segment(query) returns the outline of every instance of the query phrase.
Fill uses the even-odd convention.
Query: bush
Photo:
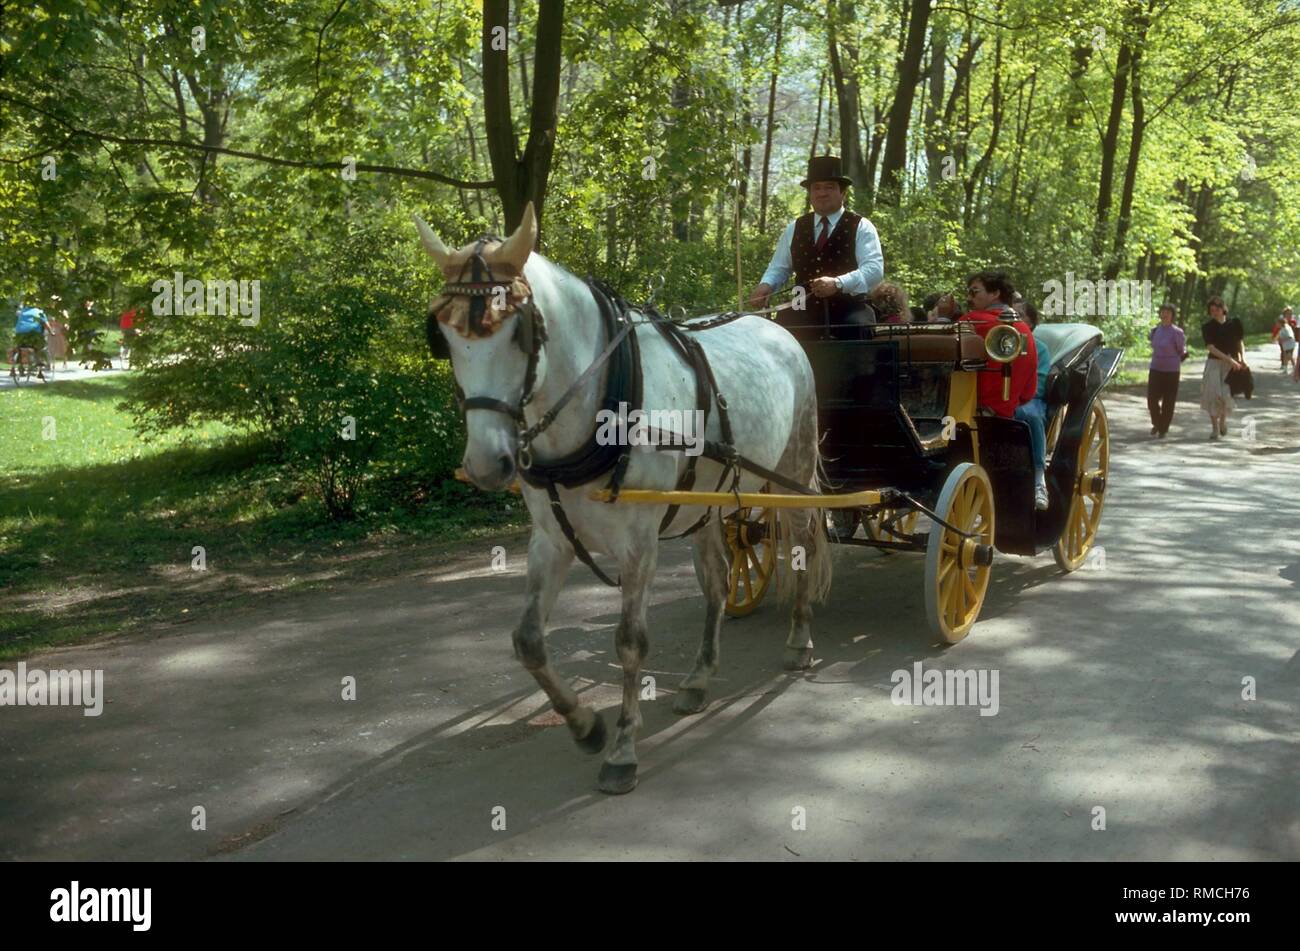
[[[450,370],[427,357],[422,315],[428,272],[410,235],[383,228],[341,235],[322,251],[280,267],[260,287],[260,318],[255,326],[244,326],[238,316],[198,315],[148,316],[142,370],[129,391],[139,427],[147,433],[214,419],[247,426],[270,437],[307,480],[332,518],[350,517],[356,511],[363,482],[376,466],[419,475],[431,483],[451,476],[462,437]]]

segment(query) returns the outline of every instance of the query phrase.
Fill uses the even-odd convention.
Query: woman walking
[[[1280,346],[1282,363],[1281,369],[1284,375],[1295,366],[1295,353],[1297,345],[1297,338],[1296,327],[1292,314],[1291,307],[1284,310],[1274,331],[1276,339]]]
[[[48,325],[46,337],[46,343],[50,359],[51,369],[56,361],[61,361],[65,370],[67,369],[67,355],[68,347],[66,313],[66,309],[63,313],[63,319],[51,318]]]
[[[1174,304],[1166,303],[1159,308],[1160,323],[1153,329],[1150,335],[1152,354],[1149,370],[1147,392],[1147,402],[1152,424],[1151,435],[1162,438],[1166,436],[1173,417],[1179,387],[1181,362],[1188,358],[1185,332],[1175,324],[1176,310]]]
[[[1227,417],[1235,407],[1227,379],[1229,372],[1244,368],[1244,329],[1237,318],[1229,319],[1221,297],[1215,296],[1208,301],[1207,308],[1210,318],[1201,327],[1208,354],[1202,382],[1202,406],[1210,417],[1212,430],[1210,438],[1213,442],[1227,435]]]

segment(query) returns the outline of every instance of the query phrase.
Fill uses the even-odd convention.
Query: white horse
[[[435,297],[437,328],[447,342],[455,378],[471,405],[466,411],[467,444],[462,463],[471,481],[484,490],[503,489],[517,475],[520,430],[504,409],[520,407],[530,355],[517,342],[520,295],[530,293],[545,326],[544,342],[537,353],[533,397],[523,408],[524,423],[532,427],[566,392],[609,344],[591,287],[534,251],[537,226],[531,203],[513,235],[477,246],[495,278],[512,287],[510,298],[497,294],[479,319],[472,319],[468,292]],[[742,455],[817,492],[819,465],[817,411],[813,374],[802,348],[786,330],[761,316],[749,315],[697,334],[728,404],[734,445]],[[558,490],[565,514],[582,545],[613,560],[621,580],[622,612],[614,641],[623,669],[622,705],[617,734],[600,771],[599,788],[606,793],[626,793],[636,785],[640,671],[648,650],[646,609],[657,560],[660,522],[668,506],[592,501],[588,493],[606,485],[608,474],[590,484]],[[527,567],[526,606],[513,638],[515,652],[566,721],[579,747],[592,754],[607,745],[603,718],[583,703],[549,663],[545,640],[546,622],[576,553],[552,511],[547,491],[523,484],[522,493],[532,520]],[[794,576],[792,620],[785,652],[785,669],[807,669],[812,660],[811,602],[823,600],[830,588],[830,556],[821,512],[811,509],[780,509],[778,591],[790,594],[789,572]],[[720,631],[729,584],[729,552],[721,526],[726,510],[715,510],[709,523],[693,535],[695,571],[706,600],[704,632],[698,656],[673,705],[679,715],[704,710],[710,678],[719,668]],[[643,408],[689,412],[696,410],[696,381],[690,369],[653,326],[636,326],[643,370]],[[533,440],[530,452],[539,460],[560,458],[591,440],[605,385],[608,363],[575,392],[547,430]],[[686,467],[682,452],[633,450],[623,485],[629,488],[672,490]],[[419,217],[415,219],[423,245],[449,282],[456,281],[476,251],[474,244],[452,252]],[[700,457],[695,487],[713,490],[722,474],[722,466]],[[684,532],[705,513],[701,507],[682,507],[666,533]],[[764,479],[744,471],[740,491],[759,491]],[[794,546],[803,545],[806,569],[789,571]],[[709,414],[706,437],[721,439],[717,409]]]

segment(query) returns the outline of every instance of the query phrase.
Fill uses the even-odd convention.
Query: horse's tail
[[[802,509],[783,509],[777,509],[778,543],[779,556],[776,567],[777,592],[782,601],[789,600],[795,589],[793,571],[807,571],[809,599],[814,602],[823,603],[829,595],[832,579],[832,562],[825,510],[820,508]],[[822,494],[828,482],[820,452],[815,409],[811,414],[811,438],[804,443],[811,446],[813,457],[812,473],[808,484],[813,493]]]

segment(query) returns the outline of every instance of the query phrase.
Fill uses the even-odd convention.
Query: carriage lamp
[[[1010,400],[1011,374],[1011,363],[1026,350],[1026,338],[1014,325],[1015,316],[1003,316],[1000,323],[989,331],[985,339],[986,353],[990,359],[1003,365],[1002,373],[1003,383],[1003,400]]]

